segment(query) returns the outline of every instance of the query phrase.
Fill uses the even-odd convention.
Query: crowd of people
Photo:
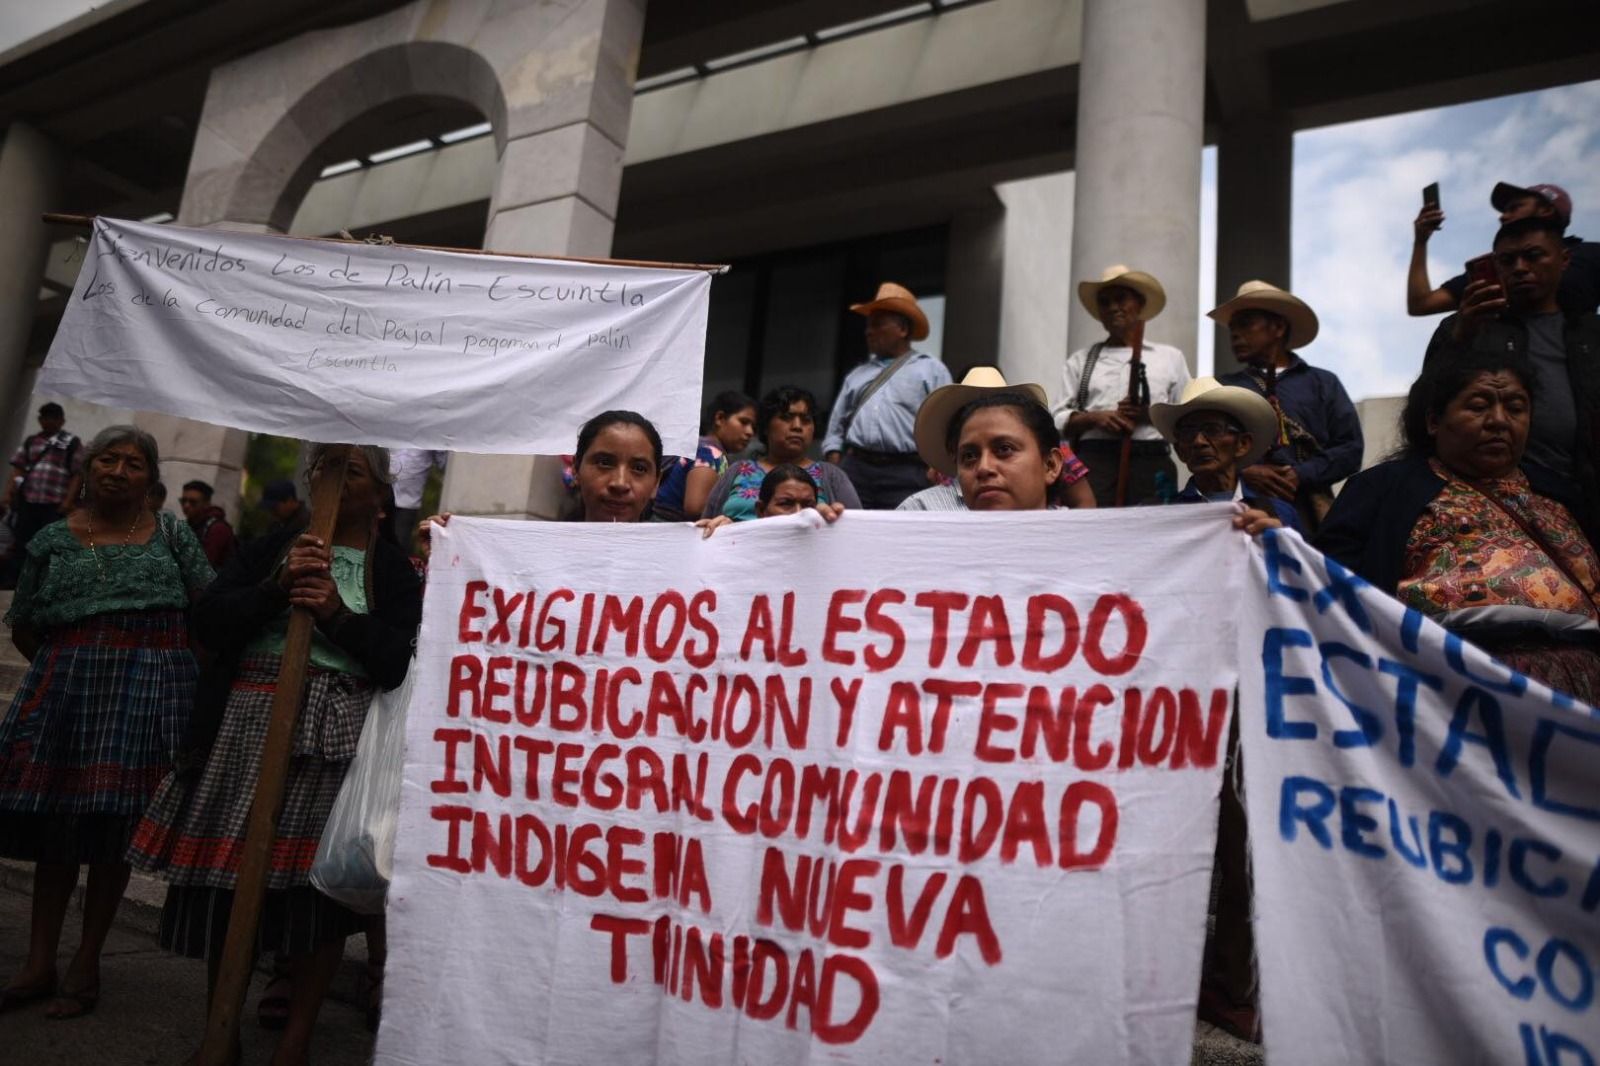
[[[1293,528],[1371,583],[1531,676],[1592,703],[1600,699],[1600,497],[1595,454],[1600,342],[1595,286],[1572,274],[1585,255],[1564,234],[1571,201],[1555,186],[1497,187],[1494,274],[1427,291],[1412,309],[1455,312],[1440,325],[1405,405],[1400,453],[1363,472],[1361,422],[1336,374],[1301,355],[1319,336],[1318,316],[1304,299],[1264,281],[1250,281],[1209,314],[1226,328],[1239,371],[1194,380],[1183,352],[1142,338],[1167,301],[1159,279],[1121,264],[1078,286],[1078,299],[1104,325],[1105,339],[1067,356],[1054,404],[1040,383],[1008,383],[996,367],[976,366],[956,383],[941,360],[916,348],[930,327],[913,293],[891,282],[848,310],[863,317],[868,358],[848,373],[827,417],[814,394],[796,386],[714,396],[694,456],[666,456],[654,425],[633,411],[604,411],[584,424],[569,461],[573,521],[694,523],[705,537],[730,524],[816,509],[829,523],[850,510],[985,511],[1235,503],[1234,529]],[[277,521],[267,536],[240,545],[204,481],[182,485],[183,520],[162,509],[157,442],[131,425],[108,428],[86,445],[65,430],[62,408],[46,403],[36,433],[15,453],[7,499],[16,538],[9,623],[30,668],[0,726],[0,854],[36,864],[29,958],[0,991],[0,1012],[43,1000],[50,1018],[81,1017],[98,1003],[100,953],[132,867],[169,880],[161,943],[218,968],[291,608],[315,617],[309,673],[255,947],[280,961],[260,1017],[285,1029],[275,1062],[301,1062],[345,937],[360,930],[381,946],[383,928],[316,892],[308,871],[374,694],[404,680],[420,615],[421,577],[407,550],[426,478],[443,456],[363,447],[352,451],[331,541],[306,533],[308,513],[292,481],[266,485],[261,501]],[[1242,809],[1229,778],[1219,831],[1217,924],[1202,986],[1202,1011],[1239,1035],[1257,1036]],[[55,960],[80,866],[90,867],[79,947],[62,973]],[[326,445],[308,452],[307,487],[326,475]],[[1419,244],[1441,219],[1425,211],[1416,224]],[[419,550],[425,550],[436,514],[415,525]]]

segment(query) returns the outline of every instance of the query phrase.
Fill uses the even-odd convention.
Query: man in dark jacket
[[[1593,542],[1600,533],[1600,488],[1596,468],[1596,415],[1600,405],[1600,318],[1592,312],[1562,312],[1557,293],[1570,257],[1560,220],[1535,215],[1509,222],[1495,235],[1494,252],[1498,283],[1474,281],[1464,290],[1461,310],[1441,323],[1430,342],[1425,359],[1425,368],[1456,344],[1476,350],[1516,351],[1532,361],[1536,376],[1532,429],[1522,467],[1535,491],[1564,503]]]
[[[1279,416],[1280,434],[1265,458],[1242,469],[1240,476],[1246,487],[1258,496],[1275,496],[1295,505],[1304,532],[1313,533],[1332,502],[1332,486],[1360,470],[1365,444],[1358,414],[1336,373],[1304,362],[1296,350],[1312,343],[1320,329],[1314,310],[1296,296],[1261,280],[1242,283],[1235,297],[1207,314],[1228,327],[1232,351],[1246,369],[1217,376],[1218,385],[1244,387],[1264,396]]]
[[[224,510],[212,504],[214,490],[207,482],[192,479],[181,487],[179,503],[186,520],[198,539],[207,558],[215,569],[220,569],[233,555],[237,546],[234,531],[226,519]]]

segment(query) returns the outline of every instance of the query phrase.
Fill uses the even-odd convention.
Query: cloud
[[[1465,260],[1486,250],[1498,222],[1487,198],[1496,181],[1553,182],[1569,189],[1575,204],[1573,232],[1600,232],[1600,80],[1522,95],[1304,132],[1296,136],[1293,219],[1293,290],[1317,310],[1323,329],[1306,357],[1337,372],[1355,398],[1403,393],[1417,372],[1427,341],[1440,318],[1414,319],[1405,314],[1405,284],[1411,249],[1411,223],[1420,205],[1420,187],[1437,179],[1448,222],[1428,245],[1430,280],[1436,285],[1459,271]]]

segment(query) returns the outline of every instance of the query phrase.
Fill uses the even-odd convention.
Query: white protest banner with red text
[[[379,1063],[681,1063],[1184,1063],[1192,1041],[1221,772],[1236,675],[1230,652],[1247,550],[1225,507],[1190,506],[1143,513],[1137,543],[1114,513],[847,515],[825,529],[816,513],[728,526],[707,541],[687,526],[547,524],[457,520],[435,538],[411,705]]]
[[[1520,1064],[1524,1066],[1591,1066],[1600,1060],[1600,924],[1600,720],[1594,711],[1525,678],[1326,559],[1292,534],[1269,533],[1256,550],[1241,642],[1241,727],[1254,879],[1267,1060],[1299,1064]]]
[[[39,392],[121,407],[163,412],[246,430],[300,438],[400,447],[525,454],[565,454],[588,416],[609,408],[634,409],[654,421],[669,452],[694,455],[698,431],[710,275],[701,270],[660,269],[470,254],[393,245],[337,243],[129,222],[98,217],[82,268],[38,380]]]

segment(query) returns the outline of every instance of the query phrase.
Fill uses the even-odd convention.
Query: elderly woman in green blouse
[[[31,539],[7,621],[30,667],[0,727],[0,855],[35,862],[29,956],[23,968],[0,992],[0,1011],[52,996],[50,1017],[70,1018],[92,1011],[98,999],[100,954],[130,873],[123,855],[149,800],[170,768],[183,740],[197,673],[185,622],[189,600],[212,580],[212,571],[190,528],[170,513],[154,514],[146,508],[147,491],[159,479],[157,444],[148,434],[131,426],[112,426],[98,435],[85,453],[83,506]],[[81,944],[58,985],[55,959],[70,897],[84,863],[89,867]]]

